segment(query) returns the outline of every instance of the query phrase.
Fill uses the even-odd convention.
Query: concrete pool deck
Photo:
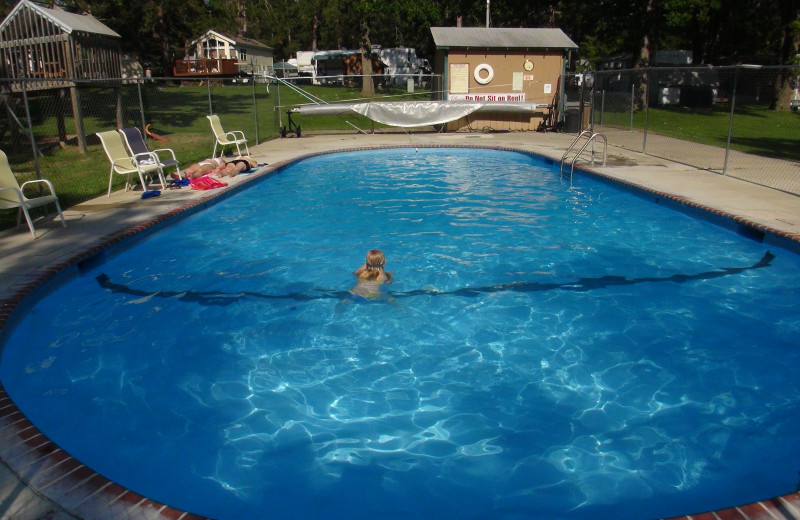
[[[124,519],[177,518],[187,520],[199,517],[157,503],[110,482],[68,456],[36,430],[16,408],[0,385],[0,519],[45,519],[104,518]],[[141,191],[115,192],[64,210],[68,228],[62,228],[52,213],[37,222],[37,237],[34,241],[25,226],[0,232],[0,327],[8,323],[13,308],[33,289],[69,266],[188,209],[200,207],[226,190],[199,192],[185,189],[164,191],[160,197],[141,200]],[[743,225],[750,235],[800,252],[800,200],[798,196],[655,157],[609,146],[607,165],[590,167],[595,174],[624,184],[644,188],[646,196],[674,205],[677,209],[702,214],[733,229]],[[575,137],[569,134],[511,133],[408,134],[397,132],[365,135],[343,134],[273,140],[251,147],[251,155],[260,162],[270,162],[270,169],[303,156],[335,150],[403,146],[470,146],[522,150],[558,160]],[[800,494],[791,490],[775,490],[786,495],[728,509],[681,518],[700,520],[752,519],[800,520]],[[797,163],[776,162],[778,173],[795,181],[800,175]],[[231,181],[233,187],[254,177],[240,176]]]

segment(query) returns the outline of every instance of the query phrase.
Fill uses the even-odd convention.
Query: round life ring
[[[486,85],[492,81],[494,74],[493,68],[488,64],[483,63],[477,66],[474,70],[474,78],[476,82],[482,85]],[[485,70],[487,75],[484,79],[481,75],[481,72]]]

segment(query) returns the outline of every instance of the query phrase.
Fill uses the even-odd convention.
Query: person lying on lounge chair
[[[204,175],[213,173],[217,173],[226,167],[227,162],[224,158],[220,157],[218,158],[210,158],[191,165],[184,169],[185,176],[190,179],[202,177]]]
[[[226,176],[233,177],[240,173],[247,171],[258,166],[258,163],[253,159],[247,156],[241,156],[230,160],[227,163],[222,169],[218,169],[216,173],[218,177],[224,177]]]

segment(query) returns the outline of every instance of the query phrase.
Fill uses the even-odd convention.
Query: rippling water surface
[[[763,245],[577,175],[572,190],[551,165],[513,152],[428,149],[401,149],[329,155],[306,160],[201,213],[164,230],[57,290],[33,309],[4,347],[0,376],[9,393],[36,425],[73,455],[115,481],[156,500],[214,518],[377,519],[644,519],[723,507],[793,491],[799,467],[800,380],[797,376],[800,323],[796,305],[800,268],[798,257]],[[380,301],[364,303],[347,295],[367,249],[382,248],[395,278]]]

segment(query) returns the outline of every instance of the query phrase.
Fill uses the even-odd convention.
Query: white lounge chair
[[[225,146],[236,145],[238,156],[250,155],[245,136],[243,132],[238,130],[226,132],[223,129],[218,115],[209,115],[208,117],[215,139],[215,143],[212,157],[216,158],[217,145],[220,147],[220,154],[221,156]],[[241,144],[244,144],[246,153],[242,155],[240,147]]]
[[[125,191],[129,189],[133,174],[138,174],[143,191],[148,187],[144,177],[155,172],[158,176],[162,189],[166,189],[166,184],[158,157],[153,153],[131,155],[126,148],[121,135],[116,131],[97,132],[96,134],[100,139],[106,154],[111,164],[109,177],[108,196],[110,196],[114,173],[126,175]],[[150,158],[150,164],[143,164],[137,159]]]
[[[23,213],[34,240],[36,238],[34,225],[28,211],[33,208],[45,206],[54,203],[64,228],[66,225],[59,202],[52,184],[48,179],[38,179],[25,182],[20,186],[10,167],[6,154],[0,150],[0,209],[9,209],[18,208],[17,227],[20,223],[21,215]],[[24,193],[25,186],[40,183],[47,187],[50,194],[28,199]]]
[[[122,136],[128,149],[140,164],[152,164],[152,158],[148,156],[151,152],[148,148],[139,129],[135,127],[124,128],[119,130],[120,135]],[[169,167],[175,167],[179,178],[182,176],[176,156],[173,150],[168,148],[153,149],[151,154],[155,154],[162,169]]]

